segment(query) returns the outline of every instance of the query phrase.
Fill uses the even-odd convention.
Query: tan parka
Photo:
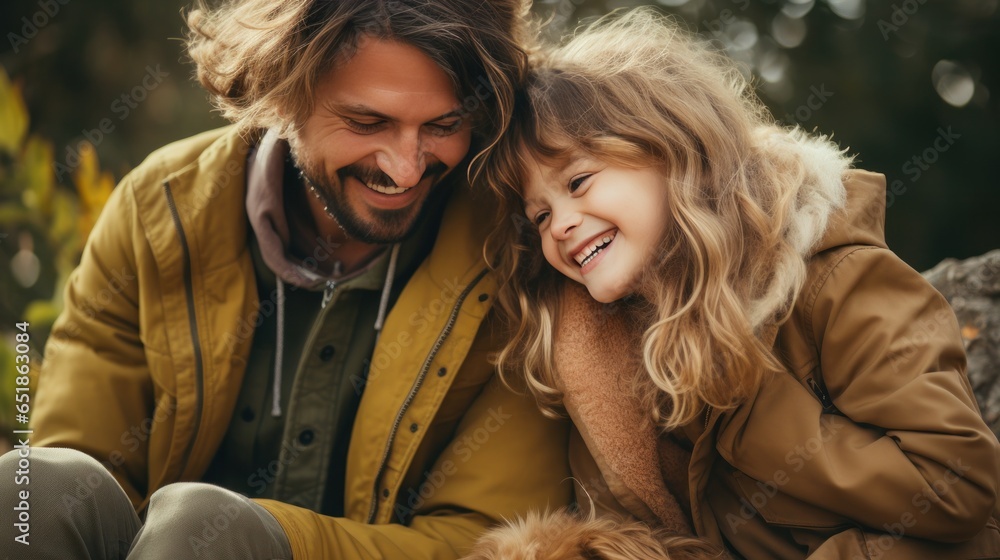
[[[833,216],[825,236],[808,265],[808,277],[790,317],[775,334],[775,349],[791,372],[768,379],[754,399],[733,411],[709,414],[706,429],[694,447],[689,476],[694,520],[698,533],[734,544],[747,558],[866,558],[881,559],[1000,558],[1000,535],[996,522],[1000,481],[1000,444],[982,419],[966,372],[965,354],[956,319],[944,297],[886,247],[884,238],[885,178],[878,174],[854,170],[847,181],[847,207]]]
[[[80,267],[71,276],[65,294],[65,308],[52,333],[39,379],[33,418],[34,445],[79,449],[107,465],[139,511],[155,490],[175,481],[197,481],[207,469],[231,419],[260,311],[248,242],[248,224],[244,208],[247,141],[228,127],[178,142],[154,153],[118,185],[88,241]],[[344,518],[331,518],[275,501],[261,501],[287,532],[295,557],[313,560],[367,558],[453,558],[459,556],[488,524],[535,509],[555,508],[568,503],[565,424],[542,418],[531,398],[508,391],[497,379],[487,356],[499,346],[490,311],[497,285],[482,263],[482,243],[492,208],[474,201],[466,188],[450,199],[433,251],[413,275],[389,314],[376,348],[352,435],[347,462]]]
[[[682,428],[682,440],[693,444],[687,475],[687,493],[696,534],[730,550],[738,558],[777,560],[919,560],[1000,558],[998,491],[1000,487],[1000,445],[981,417],[965,369],[965,356],[956,318],[943,296],[887,248],[884,240],[885,178],[875,173],[851,170],[845,178],[847,206],[832,214],[824,236],[808,263],[807,278],[789,319],[766,335],[789,371],[768,378],[754,397],[734,410],[707,410],[698,420]],[[587,448],[575,429],[570,448],[572,470],[596,502],[594,508],[646,519],[645,504],[608,465],[609,461]],[[592,426],[581,426],[578,433],[590,434]],[[574,330],[598,327],[576,324]]]

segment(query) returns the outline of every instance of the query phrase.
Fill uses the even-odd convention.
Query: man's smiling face
[[[465,158],[471,142],[471,126],[461,111],[452,80],[431,58],[414,46],[394,41],[363,38],[353,56],[321,79],[316,88],[317,103],[313,112],[290,140],[294,161],[349,237],[362,242],[383,244],[400,241],[412,231],[433,188]]]

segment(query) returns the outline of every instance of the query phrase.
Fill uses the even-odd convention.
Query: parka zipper
[[[482,278],[488,273],[488,269],[483,269],[460,294],[446,324],[437,338],[422,366],[417,378],[394,420],[384,452],[375,476],[372,498],[367,523],[373,524],[377,510],[378,495],[381,478],[386,468],[396,434],[405,414],[420,388],[424,380],[434,358],[453,328],[462,305],[469,294]]]
[[[178,211],[168,182],[164,182],[163,186],[169,210],[178,233],[183,255],[183,274],[187,308],[195,362],[195,377],[196,407],[194,413],[195,422],[192,437],[184,453],[182,463],[182,471],[187,465],[196,440],[199,435],[203,404],[203,391],[204,377],[202,350],[195,315],[195,307],[190,250]]]

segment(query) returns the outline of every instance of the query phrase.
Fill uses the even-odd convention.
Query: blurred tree
[[[78,262],[85,242],[115,184],[111,174],[100,170],[95,149],[88,143],[79,144],[79,157],[72,175],[75,190],[58,187],[52,144],[35,135],[28,135],[29,118],[19,87],[11,83],[5,71],[0,67],[0,204],[0,240],[16,239],[16,253],[2,260],[10,264],[0,269],[0,283],[3,287],[0,306],[6,319],[0,328],[0,397],[0,426],[5,426],[14,418],[10,412],[15,365],[11,348],[16,320],[29,323],[31,368],[37,367],[40,354],[54,321],[62,307],[63,288],[71,272]]]
[[[80,141],[90,141],[118,178],[163,144],[225,123],[212,113],[203,92],[191,78],[192,70],[183,53],[184,26],[181,8],[188,3],[175,0],[163,2],[137,2],[133,0],[104,0],[98,3],[69,0],[21,0],[0,5],[0,20],[5,37],[0,63],[22,82],[35,132],[54,141],[56,148],[57,174],[65,175],[66,168],[73,169]]]
[[[1000,203],[990,162],[1000,147],[1000,59],[1000,12],[997,0],[955,0],[951,2],[903,0],[537,0],[533,11],[551,19],[550,32],[555,37],[571,30],[580,19],[639,4],[654,4],[724,48],[752,74],[762,98],[782,121],[829,134],[859,156],[859,166],[886,174],[889,181],[887,235],[891,247],[916,269],[926,269],[946,257],[966,258],[1000,246],[1000,229],[994,216]],[[66,181],[83,160],[82,141],[92,144],[118,179],[153,150],[170,141],[223,124],[195,82],[183,48],[185,0],[150,2],[119,0],[85,3],[68,0],[20,0],[0,4],[0,31],[4,32],[0,62],[22,84],[33,131],[55,142],[51,155],[57,180]],[[40,261],[40,278],[29,292],[2,290],[0,308],[7,323],[22,314],[24,301],[50,297],[58,279],[55,250],[36,243],[34,250]],[[22,235],[0,238],[0,260],[6,263],[21,251]]]
[[[5,296],[0,304],[5,317],[23,318],[31,322],[36,335],[43,341],[61,306],[62,289],[70,273],[78,262],[86,239],[114,186],[112,174],[100,171],[95,148],[85,141],[78,146],[78,156],[71,177],[75,190],[58,187],[52,144],[36,135],[27,135],[28,116],[18,87],[11,84],[5,72],[0,68],[0,114],[7,118],[0,122],[0,239],[15,239],[16,251],[8,260],[11,265],[0,270]],[[0,330],[8,330],[12,325],[2,324]]]

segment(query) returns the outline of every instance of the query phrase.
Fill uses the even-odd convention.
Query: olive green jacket
[[[198,481],[210,463],[227,428],[242,380],[258,314],[258,295],[247,241],[248,225],[244,208],[247,141],[230,128],[202,134],[160,149],[124,179],[113,194],[88,241],[81,264],[68,281],[64,311],[54,327],[40,375],[32,421],[35,445],[76,448],[106,463],[140,512],[155,490],[175,481]],[[458,189],[447,205],[434,249],[409,280],[382,329],[353,431],[347,461],[344,518],[333,518],[275,501],[260,501],[284,527],[296,558],[455,558],[491,523],[529,511],[567,504],[571,489],[567,483],[566,425],[542,418],[530,398],[510,392],[499,382],[487,357],[499,345],[490,311],[497,285],[482,262],[483,226],[491,222],[488,205],[475,202],[467,189]]]

